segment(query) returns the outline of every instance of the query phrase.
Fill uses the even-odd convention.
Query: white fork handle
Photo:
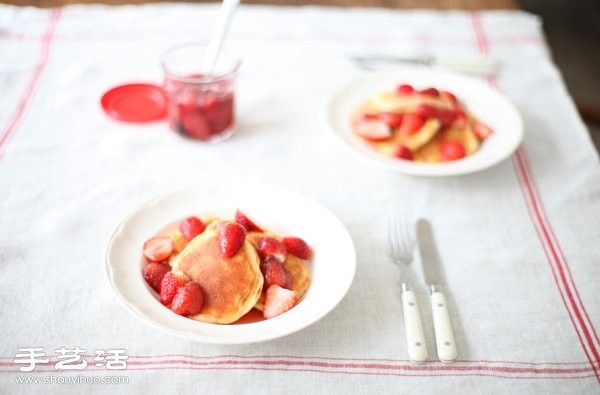
[[[428,354],[419,310],[416,298],[414,292],[406,289],[402,294],[403,311],[406,334],[406,340],[409,358],[413,362],[419,364],[425,363]]]
[[[457,351],[453,332],[447,307],[445,295],[441,292],[433,292],[431,295],[431,303],[436,343],[437,352],[439,360],[446,363],[451,363],[455,361],[457,357]]]

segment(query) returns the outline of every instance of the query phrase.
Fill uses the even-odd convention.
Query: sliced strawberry
[[[392,136],[392,131],[389,125],[384,122],[380,120],[370,120],[366,121],[357,123],[354,130],[360,136],[370,140],[377,141],[384,140]]]
[[[455,105],[458,104],[458,101],[455,95],[449,91],[441,90],[439,93],[440,97],[446,100]]]
[[[403,116],[400,114],[386,112],[378,115],[378,119],[382,121],[387,124],[390,128],[394,129],[400,126],[401,125]]]
[[[280,262],[275,258],[269,255],[260,266],[260,268],[264,278],[264,288],[267,289],[272,285],[276,284],[283,288],[290,289],[292,280],[291,275],[287,271],[281,262]]]
[[[220,224],[217,236],[217,240],[223,257],[229,258],[234,256],[244,244],[246,235],[246,231],[243,226],[235,222],[227,222]]]
[[[170,270],[170,266],[160,263],[150,263],[144,267],[142,271],[143,276],[146,281],[156,292],[160,293],[161,289],[161,284],[164,277]]]
[[[394,152],[394,157],[401,159],[410,160],[414,160],[413,155],[411,150],[405,146],[403,145],[399,145]]]
[[[144,243],[143,248],[143,254],[149,262],[161,262],[168,258],[173,251],[173,241],[171,237],[165,236],[157,236],[151,238]]]
[[[434,117],[436,117],[438,113],[438,109],[436,107],[426,104],[419,104],[415,109],[415,113],[423,116],[427,118]]]
[[[450,161],[459,159],[465,157],[466,153],[464,146],[460,143],[456,141],[452,140],[448,140],[442,143],[441,149],[441,153],[443,161]]]
[[[465,127],[467,123],[467,119],[468,119],[465,113],[461,108],[457,108],[456,111],[456,117],[454,122],[454,126],[458,128],[463,128]]]
[[[171,310],[177,314],[185,316],[195,315],[200,313],[203,307],[204,297],[202,289],[198,283],[190,281],[177,290],[173,298],[171,306]]]
[[[312,255],[312,251],[308,244],[302,239],[297,237],[283,237],[283,243],[289,253],[293,254],[301,259],[306,260],[310,259]]]
[[[397,131],[402,135],[410,135],[415,133],[422,128],[426,120],[426,117],[419,114],[413,113],[411,114],[405,114],[403,118],[402,123]]]
[[[379,119],[378,114],[363,113],[365,114],[361,114],[358,118],[358,122],[362,122],[378,120]]]
[[[271,285],[266,291],[263,315],[265,319],[269,319],[279,315],[293,308],[298,300],[296,292],[283,288],[277,285]]]
[[[440,120],[442,129],[446,129],[450,127],[454,122],[456,120],[457,114],[455,110],[441,109],[438,110],[437,118]]]
[[[428,88],[418,92],[419,94],[424,95],[437,97],[440,93],[439,92],[436,88]]]
[[[472,126],[473,131],[477,137],[481,140],[482,140],[490,136],[493,132],[493,130],[488,126],[484,124],[479,122],[474,122]]]
[[[409,95],[413,93],[414,93],[414,89],[411,85],[405,84],[400,84],[396,89],[396,93],[402,95]]]
[[[195,237],[200,234],[205,230],[206,226],[202,220],[195,216],[191,216],[181,221],[179,228],[183,236],[187,241],[191,241]]]
[[[171,303],[178,289],[184,285],[189,281],[185,276],[168,272],[164,276],[161,282],[160,293],[160,300],[163,305],[167,306]]]
[[[283,243],[279,240],[273,237],[269,236],[265,236],[259,240],[258,247],[258,251],[262,258],[272,256],[280,262],[284,262],[287,257],[287,252],[286,248]]]
[[[263,232],[263,229],[260,227],[247,216],[242,212],[238,209],[235,214],[235,221],[241,225],[247,230],[245,231],[252,231]]]

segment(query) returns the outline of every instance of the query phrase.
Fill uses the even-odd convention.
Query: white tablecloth
[[[215,19],[216,5],[161,4],[140,6],[71,6],[56,11],[0,5],[0,258],[2,339],[0,343],[0,392],[117,392],[284,393],[517,393],[598,393],[600,389],[600,295],[597,291],[600,278],[600,168],[597,155],[545,44],[539,19],[522,12],[475,13],[240,6],[228,40],[244,51],[239,87],[239,132],[225,144],[209,145],[193,142],[170,132],[165,122],[130,126],[105,117],[98,100],[109,87],[132,81],[161,82],[160,54],[175,43],[208,39]],[[351,289],[339,306],[316,324],[278,340],[242,346],[207,345],[177,338],[145,324],[121,306],[105,278],[103,254],[110,233],[126,214],[151,197],[177,187],[240,178],[283,185],[318,199],[346,224],[357,247],[357,273]],[[421,52],[456,55],[489,52],[504,65],[498,77],[490,80],[515,103],[525,120],[525,143],[509,160],[478,174],[440,179],[409,177],[386,172],[354,157],[329,136],[321,121],[327,95],[343,82],[362,73],[347,57],[368,51],[393,54]],[[399,288],[400,271],[386,260],[386,218],[395,205],[432,222],[443,261],[460,360],[448,366],[432,360],[418,367],[407,361]],[[57,349],[84,348],[89,367],[74,373],[55,368]],[[129,358],[126,371],[91,366],[95,350],[124,349]],[[50,358],[27,374],[14,361],[19,349],[38,347]],[[128,384],[84,384],[84,378],[125,376]],[[46,378],[55,384],[17,383],[32,376]],[[424,320],[430,350],[434,343],[431,320]],[[424,287],[417,291],[422,306],[428,306]],[[77,385],[61,384],[67,376],[79,380]]]

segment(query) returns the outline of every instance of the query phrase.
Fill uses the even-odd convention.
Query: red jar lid
[[[118,86],[107,91],[101,98],[101,105],[107,115],[120,121],[141,123],[161,120],[166,117],[167,109],[167,97],[162,87],[152,84],[136,83]]]

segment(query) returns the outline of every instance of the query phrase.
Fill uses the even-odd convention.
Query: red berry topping
[[[456,117],[454,122],[456,127],[461,128],[465,127],[467,123],[467,116],[464,111],[460,108],[456,108]]]
[[[280,262],[284,262],[287,257],[287,252],[286,248],[283,243],[279,240],[273,237],[265,236],[259,240],[258,247],[258,251],[263,258],[265,257],[272,256]]]
[[[435,88],[428,88],[418,92],[422,95],[432,96],[436,97],[440,95],[439,91]]]
[[[166,236],[156,236],[158,237],[153,237],[146,241],[143,246],[143,254],[149,262],[161,262],[168,258],[173,251],[173,241],[170,237]]]
[[[196,217],[192,216],[181,221],[179,228],[183,236],[187,241],[191,241],[195,237],[200,234],[205,230],[206,226],[203,221]]]
[[[441,153],[443,161],[450,161],[459,159],[465,157],[466,154],[465,149],[462,144],[456,141],[452,140],[447,140],[442,144],[441,149]]]
[[[312,255],[312,251],[308,244],[302,239],[297,237],[283,237],[283,243],[289,253],[294,255],[301,259],[306,260],[310,259]]]
[[[170,270],[170,266],[160,263],[150,263],[144,267],[142,272],[143,276],[146,281],[156,292],[160,293],[161,289],[161,285],[163,278]]]
[[[235,221],[241,225],[247,230],[245,231],[252,231],[263,232],[263,229],[261,228],[257,225],[247,216],[242,212],[238,209],[235,214]]]
[[[472,125],[472,127],[473,131],[479,139],[483,140],[484,139],[490,136],[493,132],[493,130],[488,126],[484,124],[477,122]]]
[[[400,84],[396,89],[396,93],[402,95],[408,95],[414,93],[414,89],[411,85],[405,84]]]
[[[392,131],[389,125],[384,122],[380,120],[369,120],[360,122],[355,125],[355,132],[362,137],[370,140],[377,141],[384,140],[392,136]]]
[[[415,133],[420,130],[426,121],[426,116],[414,113],[412,114],[408,114],[404,115],[402,122],[399,129],[399,133],[403,135],[410,135]]]
[[[455,121],[457,116],[457,112],[455,110],[439,109],[438,111],[437,118],[440,120],[442,129],[446,129],[449,128],[454,122]]]
[[[419,104],[415,109],[415,113],[423,116],[427,118],[432,117],[436,117],[438,114],[438,110],[436,107],[426,104]]]
[[[396,149],[393,155],[397,158],[408,160],[413,160],[413,155],[411,150],[405,146],[403,145],[399,145]]]
[[[401,125],[403,116],[401,114],[391,113],[382,113],[378,115],[379,120],[383,121],[385,123],[391,128],[395,129]]]
[[[283,288],[277,285],[271,285],[266,291],[263,315],[265,319],[269,319],[279,315],[289,310],[294,307],[297,301],[297,296],[296,292]]]
[[[161,282],[160,293],[160,300],[163,305],[167,306],[171,303],[178,289],[184,285],[189,281],[185,276],[176,274],[172,272],[167,272],[164,276]]]
[[[260,268],[264,278],[264,288],[266,289],[275,284],[283,288],[290,289],[292,280],[291,275],[287,271],[281,262],[280,262],[275,258],[269,255],[260,266]]]
[[[361,114],[358,118],[358,122],[374,121],[379,119],[379,116],[376,114],[363,113],[365,114]]]
[[[200,313],[202,309],[204,300],[203,292],[201,286],[195,282],[189,282],[178,289],[173,298],[171,306],[171,310],[177,314],[185,316],[195,315]]]
[[[235,255],[244,244],[246,235],[246,231],[244,227],[236,222],[227,222],[220,224],[217,236],[217,240],[223,257],[229,258]]]
[[[441,90],[439,93],[440,97],[448,101],[453,104],[458,104],[458,101],[455,95],[452,93],[448,91]]]

